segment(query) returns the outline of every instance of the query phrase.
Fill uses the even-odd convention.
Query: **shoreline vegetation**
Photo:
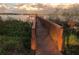
[[[34,54],[34,53],[31,49],[31,35],[32,23],[28,21],[26,21],[24,22],[15,18],[11,17],[6,18],[6,19],[4,22],[1,16],[0,18],[0,54],[23,54],[27,55]],[[78,38],[79,34],[79,22],[76,22],[76,28],[78,28],[74,30],[69,28],[67,22],[70,20],[68,19],[72,20],[75,18],[71,17],[73,14],[68,17],[67,17],[69,15],[65,14],[66,15],[68,15],[66,16],[65,16],[62,14],[65,18],[61,17],[59,19],[58,15],[53,15],[55,16],[49,15],[50,17],[50,19],[48,20],[53,21],[62,26],[63,26],[64,30],[65,30],[63,35],[64,45],[63,46],[64,50],[63,54],[79,54],[78,51],[79,53],[78,49],[79,43],[79,36]],[[66,19],[66,21],[60,21],[63,20]],[[70,35],[67,33],[72,33]],[[78,16],[77,17],[78,19]]]
[[[32,54],[31,47],[30,48],[31,42],[31,23],[29,22],[25,22],[12,18],[8,18],[8,20],[3,21],[1,17],[0,18],[0,55],[11,55],[22,54],[20,55],[24,54],[22,55]]]

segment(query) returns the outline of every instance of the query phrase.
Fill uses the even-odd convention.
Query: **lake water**
[[[11,17],[18,20],[27,21],[31,21],[31,20],[36,18],[33,16],[30,17],[30,15],[0,15],[1,16],[3,20],[5,20],[9,17]]]

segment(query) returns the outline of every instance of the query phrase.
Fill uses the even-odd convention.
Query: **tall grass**
[[[0,16],[0,54],[31,54],[30,50],[31,51],[30,45],[31,47],[31,23],[29,22],[24,22],[13,18],[9,18],[6,20],[4,22]]]

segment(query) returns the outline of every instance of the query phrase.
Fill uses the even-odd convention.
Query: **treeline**
[[[63,6],[62,4],[60,5],[58,5],[55,9],[54,7],[52,13],[51,11],[52,15],[51,13],[50,18],[55,19],[59,18],[62,22],[63,20],[66,21],[70,19],[73,19],[77,22],[79,22],[79,4],[72,4],[67,6]]]
[[[0,54],[27,54],[31,53],[31,47],[30,49],[31,43],[31,23],[29,22],[25,22],[12,18],[11,17],[4,21],[3,21],[1,17],[0,18]]]

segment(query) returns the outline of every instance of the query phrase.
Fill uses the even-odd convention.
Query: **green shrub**
[[[20,21],[12,18],[7,19],[9,20],[4,21],[0,20],[1,21],[3,22],[0,22],[0,54],[26,54],[26,51],[27,52],[32,49],[30,48],[31,44],[31,23],[27,22]],[[25,53],[24,53],[24,52],[25,52]]]

